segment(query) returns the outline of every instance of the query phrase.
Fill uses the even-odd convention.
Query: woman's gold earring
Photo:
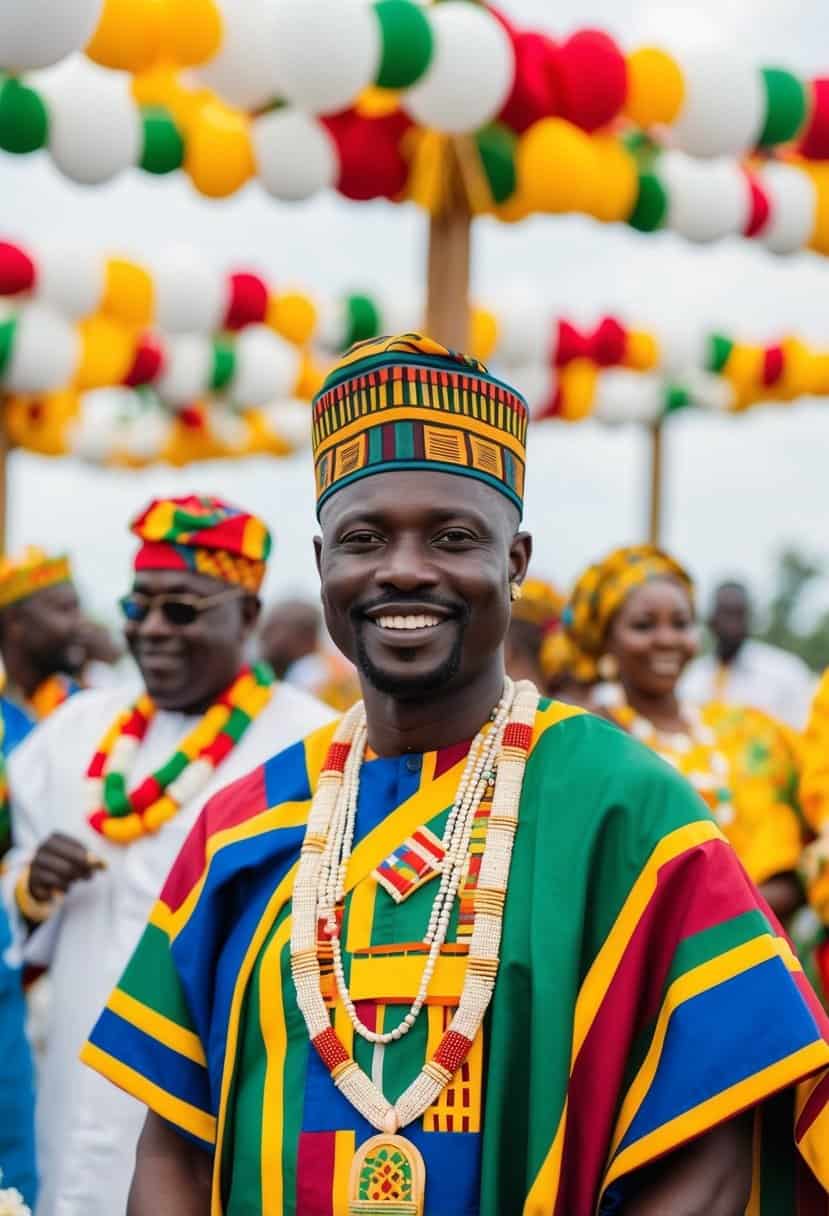
[[[521,585],[516,581],[510,581],[510,598],[513,603],[521,599],[523,593]]]
[[[613,682],[617,680],[619,675],[619,669],[617,660],[613,655],[609,654],[602,655],[597,664],[597,670],[601,679],[606,682]]]

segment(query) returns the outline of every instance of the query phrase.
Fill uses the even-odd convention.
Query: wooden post
[[[655,545],[661,544],[663,521],[663,504],[664,442],[663,427],[661,423],[655,423],[649,427],[650,480],[648,512],[648,540]]]
[[[5,555],[7,540],[7,512],[9,447],[5,421],[6,399],[0,392],[0,556]]]
[[[464,351],[469,350],[470,328],[470,289],[471,212],[456,146],[450,141],[447,145],[445,163],[446,180],[441,209],[430,219],[428,249],[427,294],[425,330],[430,337],[455,350]]]

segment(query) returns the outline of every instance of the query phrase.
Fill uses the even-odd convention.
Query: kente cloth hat
[[[69,559],[64,555],[50,556],[41,548],[30,546],[20,556],[0,559],[0,608],[25,599],[37,592],[57,584],[71,581],[72,577]]]
[[[134,570],[181,570],[205,574],[256,593],[261,586],[271,545],[271,536],[265,524],[258,518],[217,498],[204,496],[185,497],[153,500],[130,524],[130,531],[143,541],[134,561]]]
[[[472,357],[457,353],[416,332],[373,339],[353,345],[333,368],[313,402],[313,446],[318,513],[331,496],[342,487],[374,474],[398,470],[440,471],[475,478],[498,490],[523,510],[528,405],[517,391],[489,374],[485,366]]]

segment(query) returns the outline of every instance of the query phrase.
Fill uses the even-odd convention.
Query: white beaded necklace
[[[373,1126],[391,1133],[418,1117],[432,1104],[466,1057],[481,1025],[495,985],[507,882],[524,773],[538,701],[538,691],[526,681],[516,687],[507,680],[504,694],[489,722],[473,742],[443,836],[446,852],[439,886],[422,943],[430,948],[417,994],[407,1014],[393,1030],[379,1034],[368,1029],[359,1018],[345,982],[336,909],[343,900],[347,867],[352,848],[361,769],[366,741],[364,706],[355,706],[340,723],[324,765],[310,813],[293,894],[291,964],[299,1004],[312,1041],[338,1087]],[[356,1033],[372,1043],[386,1044],[405,1036],[422,1010],[465,869],[473,819],[487,786],[494,784],[493,800],[476,893],[474,920],[464,983],[457,1012],[433,1056],[393,1106],[343,1046],[333,1026],[321,993],[316,928],[321,920],[331,937],[337,990]]]

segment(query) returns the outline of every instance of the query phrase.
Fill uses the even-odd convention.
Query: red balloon
[[[590,341],[592,359],[596,364],[602,367],[618,366],[622,362],[625,350],[627,335],[626,329],[615,319],[611,317],[606,317],[599,324]]]
[[[164,367],[164,351],[158,340],[152,334],[142,334],[136,345],[132,364],[124,380],[124,384],[130,387],[135,387],[151,383],[161,375]]]
[[[627,67],[625,57],[614,41],[601,30],[587,29],[572,35],[558,50],[556,69],[562,116],[587,132],[592,132],[612,121],[621,111],[627,95]]]
[[[338,147],[340,170],[337,188],[346,198],[361,201],[382,197],[393,199],[402,192],[408,179],[409,165],[402,151],[402,137],[412,124],[408,116],[399,110],[387,115],[369,118],[350,110],[322,119]]]
[[[750,238],[756,236],[763,231],[769,218],[771,209],[769,197],[757,175],[743,168],[749,186],[751,206],[748,220],[742,234]]]
[[[554,348],[555,352],[554,365],[562,368],[575,359],[590,357],[589,340],[571,324],[565,320],[559,320],[558,325],[558,333]]]
[[[6,242],[0,242],[0,296],[12,295],[32,290],[36,276],[35,266],[33,262],[23,250],[17,246]]]
[[[809,121],[799,149],[802,155],[810,159],[820,160],[829,159],[829,78],[817,78],[812,83],[812,108]]]
[[[527,31],[513,36],[513,45],[516,67],[514,82],[511,92],[499,116],[502,121],[520,135],[537,121],[561,113],[561,105],[557,84],[557,60],[559,49],[552,39],[541,33]]]
[[[238,330],[247,325],[263,322],[267,313],[269,294],[267,284],[257,275],[245,272],[231,274],[229,297],[224,323],[225,329]]]

